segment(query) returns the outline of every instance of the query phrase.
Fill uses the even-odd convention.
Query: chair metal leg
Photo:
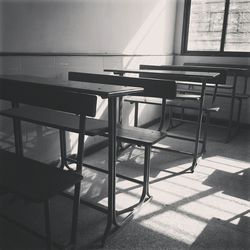
[[[60,168],[63,169],[66,165],[66,138],[65,134],[66,132],[60,129],[59,131],[60,143],[61,160],[61,164]]]
[[[21,125],[21,121],[19,119],[15,118],[13,118],[13,126],[14,132],[15,148],[16,152],[19,156],[23,156],[23,151],[22,136]],[[19,106],[19,104],[14,102],[12,102],[12,108],[18,108]]]
[[[184,116],[185,110],[183,106],[181,109],[181,119],[184,120]]]
[[[15,141],[15,148],[16,152],[19,156],[23,156],[23,149],[22,138],[21,125],[21,121],[16,118],[13,118],[14,133]]]
[[[80,201],[80,191],[81,183],[77,183],[75,186],[74,197],[73,209],[72,222],[72,228],[71,233],[70,244],[74,247],[76,246],[77,236],[78,217],[78,216]]]
[[[165,122],[166,110],[166,98],[162,98],[161,111],[161,117],[160,124],[158,129],[160,132],[163,128]]]
[[[172,127],[173,129],[173,119],[172,121],[173,115],[173,111],[171,106],[169,106],[169,118],[168,127],[167,125],[166,131],[169,131]]]
[[[145,199],[147,195],[149,199],[151,197],[149,193],[149,184],[150,166],[150,159],[151,147],[150,145],[146,145],[145,147],[144,160],[144,168],[143,185],[143,192],[140,201],[141,202],[145,200]]]
[[[208,112],[206,112],[205,119],[204,133],[203,136],[202,148],[201,153],[202,154],[206,153],[206,149],[207,139],[208,129],[210,117],[210,113]]]
[[[139,103],[137,102],[135,102],[135,106],[134,119],[134,127],[138,127],[138,121],[139,107]]]
[[[117,113],[118,117],[118,123],[121,124],[123,123],[123,97],[119,97],[118,102],[118,115]]]
[[[123,97],[119,97],[118,100],[118,112],[117,114],[118,124],[121,125],[123,124]],[[117,146],[117,155],[118,157],[119,152],[124,149],[123,145],[121,141],[118,141]]]
[[[47,249],[50,250],[52,250],[52,237],[51,233],[50,216],[50,207],[49,200],[48,200],[44,202],[44,206],[45,222],[46,238]]]
[[[122,210],[118,211],[117,210],[117,215],[123,214],[128,212],[130,213],[125,220],[120,223],[119,224],[116,219],[116,227],[117,226],[121,226],[128,218],[133,216],[135,212],[139,210],[143,204],[147,203],[148,202],[152,199],[152,197],[149,193],[149,185],[150,165],[150,161],[151,145],[144,145],[145,148],[144,153],[144,162],[143,177],[143,181],[139,183],[142,185],[142,190],[139,202],[136,204]]]
[[[231,140],[231,136],[233,121],[234,106],[235,102],[236,85],[237,80],[237,76],[235,74],[234,79],[233,88],[232,92],[232,96],[230,108],[229,118],[227,134],[226,139],[226,143],[227,143]]]

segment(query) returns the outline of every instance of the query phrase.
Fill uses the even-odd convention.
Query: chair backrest
[[[72,81],[79,81],[95,83],[104,84],[117,85],[124,86],[143,87],[144,89],[143,93],[139,95],[142,95],[152,97],[156,97],[172,99],[176,98],[176,85],[175,81],[164,80],[143,78],[129,77],[118,76],[102,74],[94,74],[78,72],[68,72],[68,79]]]
[[[27,82],[19,80],[11,79],[11,77],[5,78],[0,76],[0,98],[6,100],[16,103],[21,103],[36,106],[67,112],[89,116],[95,116],[96,112],[96,107],[97,97],[92,95],[88,95],[80,93],[74,92],[70,90],[65,87],[56,86],[45,84],[41,84],[41,80],[38,85],[35,83]]]
[[[199,66],[191,65],[193,66],[179,65],[140,65],[140,69],[143,70],[162,70],[181,71],[200,72],[206,72],[220,73],[220,75],[218,79],[217,80],[217,81],[225,84],[228,71],[225,69],[219,69],[215,67]]]

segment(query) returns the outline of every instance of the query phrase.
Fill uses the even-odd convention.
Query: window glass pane
[[[225,0],[191,0],[190,18],[189,27],[188,42],[187,51],[219,51],[220,49],[221,37],[223,25],[224,12],[225,8]]]
[[[226,36],[225,51],[233,51],[250,52],[250,0],[230,0],[229,10],[228,21]]]

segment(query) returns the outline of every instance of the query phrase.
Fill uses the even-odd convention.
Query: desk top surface
[[[199,81],[197,82],[206,81],[214,81],[218,78],[220,77],[220,73],[214,72],[198,72],[194,71],[174,70],[144,70],[134,69],[136,70],[131,69],[125,70],[127,69],[104,69],[105,72],[113,72],[118,74],[121,73],[131,73],[138,74],[143,73],[148,74],[148,77],[155,75],[156,77],[156,75],[164,77],[164,79],[174,80],[185,81]]]
[[[196,63],[184,63],[184,65],[150,65],[144,64],[140,65],[140,69],[143,70],[177,70],[186,71],[205,72],[212,72],[223,73],[227,75],[233,74],[235,73],[239,74],[243,74],[247,72],[248,70],[247,66],[237,65],[216,64]]]
[[[230,73],[232,73],[247,74],[249,75],[250,73],[250,65],[244,65],[230,64],[208,63],[184,63],[184,66],[190,66],[203,67],[207,67],[211,69],[213,68],[215,69],[219,69],[226,70]]]
[[[101,96],[102,98],[117,97],[132,94],[143,92],[143,88],[139,87],[122,86],[116,85],[102,84],[85,82],[73,81],[63,81],[65,80],[46,78],[33,76],[17,75],[0,75],[0,81],[8,81],[13,83],[34,84],[54,87],[65,88],[66,90],[75,91],[81,93],[97,95]]]

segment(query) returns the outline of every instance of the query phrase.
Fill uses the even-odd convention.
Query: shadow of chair
[[[205,185],[217,188],[218,189],[223,191],[223,193],[228,195],[242,199],[249,201],[250,199],[250,168],[244,170],[242,170],[235,173],[230,173],[225,171],[217,170],[216,170],[210,175],[208,177],[203,183]]]
[[[191,246],[190,249],[250,249],[250,218],[245,215],[250,215],[250,210],[246,210],[246,211],[229,219],[225,221],[215,218],[213,218],[210,220],[205,228]],[[239,220],[237,224],[232,223],[233,221],[238,219]]]

